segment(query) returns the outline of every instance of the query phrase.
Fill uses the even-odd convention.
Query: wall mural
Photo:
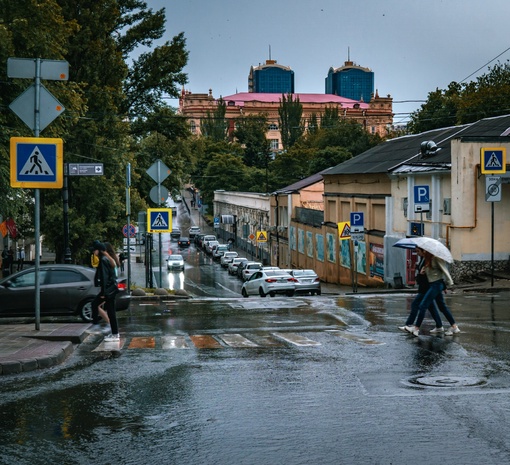
[[[317,260],[324,262],[324,238],[322,234],[315,234],[316,242]]]
[[[329,233],[326,233],[327,243],[327,253],[328,261],[334,263],[336,262],[336,244],[335,239],[337,235]]]

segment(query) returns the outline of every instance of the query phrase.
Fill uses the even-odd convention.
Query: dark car
[[[191,244],[191,242],[189,238],[187,237],[183,237],[181,236],[178,240],[178,247],[182,248],[189,247]]]
[[[95,269],[76,265],[41,265],[39,269],[40,297],[40,316],[78,315],[86,322],[91,321],[91,302],[99,292],[99,288],[94,286]],[[31,267],[0,280],[0,316],[35,316],[35,268]],[[130,303],[130,296],[126,289],[125,279],[118,282],[119,292],[116,297],[116,310],[126,310]]]
[[[180,228],[174,227],[170,233],[171,240],[172,239],[176,239],[176,240],[180,238],[181,236],[181,230],[179,229]]]

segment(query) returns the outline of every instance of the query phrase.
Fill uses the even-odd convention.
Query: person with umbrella
[[[429,282],[429,288],[423,297],[418,307],[418,317],[414,327],[411,326],[411,333],[415,336],[419,336],[420,327],[423,321],[426,311],[430,306],[436,300],[440,309],[451,324],[451,328],[444,334],[450,336],[461,332],[450,311],[444,302],[442,293],[446,288],[445,281],[448,286],[453,285],[453,281],[447,268],[445,260],[433,254],[430,249],[436,251],[433,247],[424,248],[428,245],[423,243],[419,246],[424,249],[424,266],[420,272],[425,274]],[[436,253],[439,255],[441,249],[439,247]],[[447,258],[452,257],[447,255],[443,254]]]

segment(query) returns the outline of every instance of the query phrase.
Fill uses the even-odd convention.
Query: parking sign
[[[350,215],[350,229],[351,233],[359,233],[364,231],[364,213],[362,212],[351,212]]]

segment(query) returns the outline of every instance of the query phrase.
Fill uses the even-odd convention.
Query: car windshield
[[[317,274],[312,270],[295,270],[292,274],[296,277],[315,276]]]
[[[182,255],[170,255],[168,259],[170,261],[176,261],[181,260],[183,259]]]

